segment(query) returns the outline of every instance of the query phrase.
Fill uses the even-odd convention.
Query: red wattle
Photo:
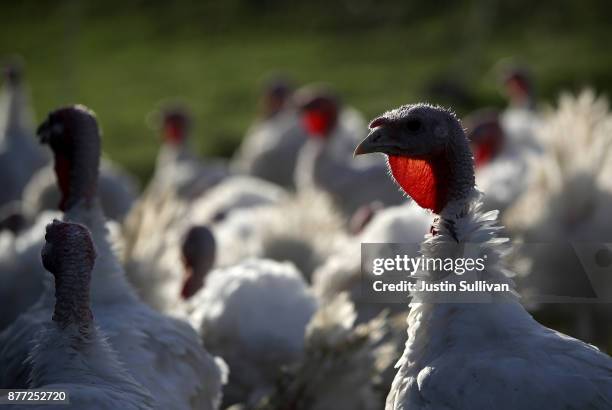
[[[61,193],[61,198],[60,202],[58,206],[59,210],[64,211],[66,210],[65,207],[68,200],[70,188],[70,162],[63,154],[56,153],[55,158],[55,163],[54,167],[58,183],[59,188]]]
[[[330,125],[331,121],[328,114],[324,112],[317,110],[311,110],[304,113],[302,117],[302,121],[305,128],[309,135],[316,137],[323,138],[327,135],[330,130]]]
[[[448,161],[444,155],[438,155],[419,158],[412,158],[401,156],[389,155],[389,162],[392,175],[405,192],[420,206],[438,213],[445,207],[448,200],[448,191],[450,172]]]
[[[184,136],[184,131],[182,125],[179,124],[173,121],[166,122],[164,129],[164,139],[168,142],[172,144],[179,144],[183,142]]]
[[[494,144],[490,143],[483,143],[485,144],[480,144],[475,147],[474,152],[474,158],[476,167],[479,167],[485,165],[491,161],[494,157],[496,153],[497,149],[495,148]]]

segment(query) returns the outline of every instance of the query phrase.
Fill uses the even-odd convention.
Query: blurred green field
[[[0,57],[18,53],[25,58],[35,107],[39,120],[49,110],[61,104],[81,102],[96,110],[104,130],[104,144],[107,154],[144,180],[150,174],[159,139],[145,123],[145,117],[161,99],[182,96],[191,106],[196,116],[197,149],[203,154],[230,155],[257,112],[256,102],[259,82],[268,72],[281,70],[300,82],[325,81],[335,85],[347,102],[371,116],[392,106],[426,98],[438,103],[451,104],[462,114],[481,105],[502,105],[496,86],[493,65],[502,57],[515,56],[530,64],[536,76],[540,99],[551,100],[562,88],[577,89],[589,84],[608,94],[612,87],[612,54],[607,43],[612,40],[611,17],[609,2],[590,0],[584,2],[470,1],[456,2],[444,1],[429,5],[412,0],[402,2],[363,0],[326,1],[232,0],[221,2],[105,1],[23,1],[0,5]],[[458,102],[431,97],[430,84],[441,80],[463,84],[470,97]]]

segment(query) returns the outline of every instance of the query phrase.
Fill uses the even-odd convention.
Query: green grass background
[[[60,104],[80,102],[96,110],[104,131],[104,146],[107,154],[144,180],[150,174],[160,138],[145,124],[145,117],[162,98],[181,97],[190,104],[196,117],[197,148],[201,154],[231,155],[257,111],[256,102],[260,80],[271,71],[284,71],[299,82],[326,81],[337,87],[345,101],[371,116],[396,105],[432,97],[428,90],[432,81],[443,80],[463,84],[471,98],[458,103],[435,97],[432,102],[450,104],[462,114],[483,105],[502,106],[493,66],[501,58],[513,56],[529,63],[535,73],[540,99],[550,101],[563,89],[576,90],[588,84],[607,94],[612,88],[612,54],[610,50],[612,13],[607,1],[452,1],[326,0],[297,1],[263,0],[191,1],[36,1],[28,0],[0,3],[0,57],[16,54],[24,56],[38,120]]]

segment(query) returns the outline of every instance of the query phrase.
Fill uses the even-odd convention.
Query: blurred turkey
[[[526,182],[528,178],[529,166],[533,157],[537,155],[534,151],[526,149],[510,137],[504,130],[498,113],[493,110],[481,110],[471,115],[465,120],[465,124],[475,160],[477,185],[486,195],[484,199],[485,209],[496,209],[503,213],[516,199],[526,187]]]
[[[0,192],[0,207],[11,201],[20,199],[24,188],[34,173],[48,162],[48,156],[36,145],[34,131],[33,116],[29,100],[27,88],[24,83],[21,63],[15,62],[5,67],[4,74],[4,84],[0,100],[0,184],[3,188]]]
[[[324,84],[312,84],[299,88],[292,101],[299,111],[299,119],[302,126],[306,131],[307,141],[313,139],[327,139],[327,151],[333,154],[336,158],[347,159],[352,158],[354,147],[363,137],[366,123],[362,115],[355,109],[345,104],[335,90]],[[358,162],[366,163],[372,161],[366,158]]]
[[[356,326],[355,321],[357,315],[346,293],[340,293],[329,304],[320,307],[306,327],[304,355],[299,362],[285,368],[273,391],[260,401],[256,408],[260,410],[301,410],[354,409],[369,410],[380,409],[388,388],[384,383],[384,371],[392,367],[399,354],[394,344],[385,340],[390,333],[384,313],[367,323]]]
[[[48,155],[36,144],[31,112],[21,78],[22,74],[18,66],[12,66],[7,69],[7,84],[0,107],[2,114],[0,122],[5,130],[2,134],[5,142],[0,145],[6,148],[6,154],[0,153],[0,167],[4,165],[18,167],[18,171],[6,170],[5,175],[11,175],[11,184],[19,184],[19,194],[12,199],[19,199],[17,211],[23,218],[24,226],[33,223],[42,211],[56,209],[61,196],[56,183],[54,169],[50,164],[46,167]],[[110,219],[121,221],[130,209],[138,194],[138,186],[134,178],[120,167],[109,160],[103,159],[98,186],[99,197],[105,214]],[[0,219],[9,216],[5,208],[0,210]],[[15,151],[5,158],[11,150]],[[9,188],[9,193],[11,185],[4,185]],[[4,202],[0,198],[0,204]]]
[[[5,304],[0,312],[0,332],[14,321],[20,314],[24,312],[39,299],[44,287],[45,272],[40,264],[39,255],[42,246],[46,224],[54,218],[61,217],[61,213],[54,211],[46,211],[41,213],[31,226],[17,234],[9,231],[0,232],[0,299]]]
[[[155,171],[147,189],[147,195],[160,195],[167,191],[174,191],[179,198],[189,200],[197,197],[226,177],[228,173],[227,164],[223,160],[207,158],[201,158],[196,155],[191,134],[192,118],[187,108],[177,103],[164,105],[159,111],[152,114],[153,117],[160,116],[162,140],[162,144],[156,160]]]
[[[191,227],[181,236],[175,236],[179,233],[172,230],[166,241],[160,243],[159,247],[150,249],[151,253],[156,252],[158,256],[149,264],[145,259],[137,261],[131,260],[128,266],[130,274],[129,279],[137,291],[142,301],[159,311],[170,314],[174,316],[183,317],[185,313],[185,302],[195,294],[203,286],[205,277],[215,264],[217,251],[217,246],[214,236],[208,227],[203,225],[196,225]]]
[[[172,311],[180,301],[180,290],[183,280],[184,272],[180,264],[182,240],[192,226],[205,225],[214,230],[214,225],[222,223],[234,213],[242,209],[252,210],[278,202],[289,196],[282,188],[266,181],[248,176],[232,176],[225,179],[198,198],[188,202],[180,198],[172,190],[159,195],[151,195],[140,201],[127,218],[122,228],[122,235],[124,242],[122,257],[128,278],[144,301],[159,310],[165,312]],[[237,257],[231,257],[232,263],[241,260],[240,255],[249,255],[248,244],[239,242],[232,245],[225,254],[225,240],[223,247],[218,247],[220,254],[225,255],[232,251]],[[228,234],[232,241],[236,236]],[[257,222],[248,217],[250,227],[250,221]],[[235,233],[240,236],[240,232]]]
[[[612,359],[592,346],[542,326],[531,317],[521,305],[502,258],[509,252],[508,240],[500,237],[496,212],[483,212],[480,192],[476,188],[472,153],[461,123],[454,113],[443,108],[424,104],[403,106],[385,113],[373,121],[373,128],[368,136],[356,149],[356,154],[383,153],[388,156],[391,175],[416,203],[438,215],[420,250],[425,258],[486,258],[484,269],[468,269],[460,275],[453,270],[435,269],[422,269],[417,272],[417,289],[425,284],[450,283],[457,285],[457,292],[411,292],[410,313],[408,317],[408,340],[386,402],[387,410],[452,408],[457,409],[492,408],[501,409],[583,408],[607,409],[612,401]],[[479,281],[500,286],[501,291],[481,289],[469,293],[461,291],[460,282],[475,286]],[[420,126],[404,126],[412,121]]]
[[[584,302],[593,302],[597,296],[608,301],[612,300],[612,284],[609,264],[597,262],[598,251],[607,252],[604,244],[612,242],[612,220],[609,215],[612,202],[612,183],[609,177],[612,167],[612,115],[609,110],[607,100],[591,91],[584,91],[577,96],[562,94],[556,110],[547,115],[537,136],[545,150],[532,166],[533,170],[527,189],[517,200],[516,204],[507,212],[504,220],[508,228],[525,242],[523,251],[528,263],[515,266],[520,273],[527,276],[518,281],[527,294],[538,297],[566,297],[585,298]],[[548,311],[555,310],[579,316],[571,332],[583,338],[603,345],[607,343],[606,329],[597,330],[590,324],[597,312],[603,313],[605,305],[589,305],[571,304],[566,306],[545,304],[540,307]],[[568,302],[557,298],[557,302]]]
[[[293,176],[298,153],[300,149],[306,140],[306,134],[300,122],[298,113],[291,100],[294,92],[292,83],[285,78],[277,76],[268,80],[264,85],[260,104],[262,113],[257,120],[248,130],[239,148],[233,157],[232,166],[237,172],[244,173],[269,181],[289,189],[294,189]]]
[[[228,176],[228,169],[225,163],[219,160],[201,159],[194,155],[190,140],[191,116],[185,107],[177,103],[167,104],[151,115],[151,122],[155,122],[157,117],[161,117],[161,129],[163,142],[158,155],[154,174],[146,189],[127,217],[121,231],[125,242],[122,258],[127,268],[127,274],[134,285],[142,292],[141,285],[151,280],[146,271],[154,268],[156,258],[166,245],[166,235],[169,229],[183,219],[188,207],[196,206],[198,196],[206,196],[206,192]]]
[[[187,409],[197,408],[216,409],[221,399],[221,386],[224,376],[223,366],[205,351],[197,335],[188,324],[160,315],[139,301],[125,277],[108,238],[109,233],[96,194],[100,153],[100,137],[95,114],[82,106],[71,106],[51,112],[38,131],[42,142],[50,145],[55,157],[55,167],[62,196],[60,204],[66,221],[81,223],[89,228],[98,253],[92,276],[91,291],[92,309],[98,324],[109,338],[121,361],[136,380],[152,393],[159,408]],[[0,386],[8,388],[25,388],[30,367],[24,361],[32,347],[33,336],[50,315],[54,305],[53,288],[49,286],[36,304],[23,314],[0,335]]]
[[[329,194],[334,200],[337,206],[348,216],[352,215],[362,206],[377,200],[385,206],[398,204],[403,201],[403,196],[392,182],[387,177],[386,165],[381,157],[378,161],[366,160],[352,161],[353,148],[363,135],[364,126],[360,124],[359,130],[342,126],[339,118],[341,106],[337,97],[327,89],[306,88],[296,97],[301,109],[302,122],[308,133],[308,140],[301,149],[298,157],[295,172],[297,191],[321,190]],[[368,181],[367,186],[363,186],[364,179]]]
[[[90,296],[90,282],[96,254],[92,238],[83,225],[54,221],[46,227],[46,243],[42,251],[42,263],[55,279],[55,303],[53,312],[42,319],[33,342],[33,348],[27,359],[30,372],[28,388],[41,391],[58,390],[65,391],[72,407],[91,410],[114,409],[144,410],[155,408],[154,401],[149,392],[133,378],[124,366],[102,330],[98,328],[91,311]],[[35,405],[11,406],[11,408],[29,409],[36,408],[42,409],[63,407],[64,406]]]
[[[179,208],[179,218],[167,224],[163,232],[147,233],[136,249],[132,248],[131,259],[127,260],[128,277],[143,300],[159,311],[173,313],[182,309],[188,287],[193,287],[203,275],[191,276],[191,271],[203,272],[191,263],[197,255],[197,264],[209,261],[217,267],[229,267],[240,263],[247,258],[261,258],[293,263],[308,281],[313,271],[340,247],[345,240],[344,221],[325,195],[314,193],[292,196],[286,195],[272,203],[252,204],[256,206],[228,210],[227,215],[219,218],[193,217],[187,207]],[[150,224],[154,221],[167,220],[166,212],[150,215]],[[211,192],[211,197],[221,192],[214,188]],[[174,214],[175,208],[168,212]]]
[[[203,289],[191,298],[189,311],[191,323],[200,333],[208,349],[225,360],[230,368],[229,382],[224,391],[224,404],[246,403],[250,405],[255,402],[272,388],[281,366],[297,362],[303,355],[305,328],[316,308],[316,301],[298,270],[291,264],[259,259],[249,259],[233,267],[217,269],[207,275]]]
[[[501,73],[501,83],[502,91],[508,101],[508,106],[502,113],[500,118],[501,126],[506,137],[505,144],[513,146],[519,152],[540,153],[542,149],[535,135],[540,122],[540,114],[537,109],[536,104],[535,86],[533,76],[528,68],[515,62],[502,62],[500,69]]]

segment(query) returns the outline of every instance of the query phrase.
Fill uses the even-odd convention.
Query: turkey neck
[[[96,198],[100,161],[101,145],[99,133],[96,123],[74,121],[78,123],[73,125],[72,136],[70,145],[54,151],[55,163],[55,171],[62,196],[60,205],[60,209],[66,211],[72,208],[78,203],[83,202],[87,206],[92,207]]]
[[[76,222],[86,226],[90,230],[99,255],[92,273],[91,287],[92,291],[92,302],[97,303],[103,303],[121,299],[125,297],[135,298],[133,291],[125,278],[124,272],[116,256],[113,251],[108,237],[109,233],[106,227],[106,220],[99,203],[97,196],[97,186],[100,162],[101,143],[98,128],[96,123],[87,118],[72,120],[67,131],[70,136],[70,143],[54,149],[55,161],[55,169],[62,196],[60,208],[65,211],[64,220],[72,222]]]
[[[156,161],[156,170],[168,165],[172,165],[176,163],[184,160],[188,160],[192,158],[191,154],[190,145],[187,139],[178,144],[172,143],[164,142],[161,147]]]
[[[307,190],[317,186],[316,174],[317,166],[324,154],[325,148],[325,141],[308,138],[300,150],[295,168],[295,173],[294,177],[296,187],[300,190]]]
[[[442,218],[452,218],[456,212],[463,212],[465,208],[476,196],[475,181],[475,175],[473,157],[465,136],[462,140],[448,146],[445,151],[445,157],[449,165],[451,182],[449,183],[447,201],[446,205],[442,210],[440,214]]]
[[[112,247],[109,237],[109,232],[106,226],[106,220],[98,200],[94,199],[91,203],[84,201],[79,202],[65,213],[64,220],[79,223],[86,226],[90,231],[99,256],[92,272],[91,287],[92,291],[91,296],[94,304],[105,303],[111,303],[115,301],[133,301],[137,300],[134,292],[127,280],[123,269]]]
[[[85,332],[89,331],[93,323],[93,316],[90,309],[90,295],[89,297],[91,272],[89,269],[81,267],[82,263],[82,255],[76,252],[62,254],[62,261],[63,266],[59,273],[55,273],[55,292],[56,302],[52,320],[64,328],[71,324],[77,324],[81,332]]]
[[[329,145],[332,141],[327,140],[320,138],[317,139],[310,137],[302,147],[298,156],[297,163],[295,169],[295,177],[296,187],[301,190],[305,190],[320,187],[333,191],[332,188],[342,181],[346,173],[346,166],[343,167],[338,158],[334,157]]]

